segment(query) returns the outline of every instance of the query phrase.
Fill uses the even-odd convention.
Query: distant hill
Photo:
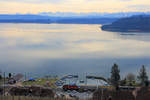
[[[1,14],[0,17],[0,23],[52,23],[51,19],[49,19],[51,18],[47,16],[35,15],[13,15]]]
[[[10,19],[8,20],[13,19],[27,19],[25,20],[29,19],[31,20],[32,19],[48,19],[51,17],[47,16],[38,15],[30,14],[0,14],[0,19],[2,20],[3,19],[7,20],[5,19]]]
[[[113,22],[119,19],[120,18],[130,17],[134,15],[150,15],[150,12],[126,12],[110,13],[100,13],[96,12],[86,13],[82,13],[66,12],[40,12],[42,13],[34,14],[0,14],[0,23],[37,23],[48,24],[52,23],[65,24],[108,24]]]
[[[111,23],[117,20],[117,18],[88,18],[84,17],[86,18],[69,18],[59,19],[55,22],[57,23],[68,24],[106,24]]]
[[[43,23],[48,24],[52,23],[65,24],[104,24],[111,23],[117,20],[117,18],[101,18],[103,17],[97,18],[81,17],[59,17],[39,15],[33,15],[29,14],[23,15],[12,15],[4,14],[0,14],[0,23],[40,23],[45,24]]]
[[[0,23],[36,23],[45,24],[49,24],[53,22],[49,19],[0,19]]]
[[[126,18],[122,18],[116,21],[111,24],[107,25],[103,25],[101,28],[102,30],[107,31],[123,32],[150,32],[150,16],[148,15],[140,15],[138,16],[134,16]]]

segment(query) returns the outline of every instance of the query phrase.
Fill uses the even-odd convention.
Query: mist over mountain
[[[41,12],[43,13],[39,13],[39,15],[49,16],[62,17],[81,17],[96,18],[102,17],[109,18],[116,18],[129,17],[135,15],[150,15],[150,12],[125,12],[111,13],[99,13],[95,12],[87,13],[81,13],[67,12],[54,12],[56,13],[50,12]]]

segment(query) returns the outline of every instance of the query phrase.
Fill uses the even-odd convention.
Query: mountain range
[[[136,15],[150,15],[150,12],[130,12],[110,13],[79,13],[65,12],[67,13],[62,12],[58,12],[54,13],[50,12],[42,12],[44,13],[34,14],[0,14],[0,23],[37,23],[48,24],[52,23],[67,24],[107,24],[112,23],[116,21],[121,18],[130,17]]]

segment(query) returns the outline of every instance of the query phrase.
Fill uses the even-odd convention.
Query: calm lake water
[[[122,76],[130,72],[137,73],[143,64],[146,66],[148,71],[150,71],[150,37],[150,33],[128,33],[106,32],[101,30],[100,27],[102,25],[89,25],[67,24],[0,24],[0,70],[7,72],[20,72],[25,73],[25,72],[36,75],[56,74],[60,75],[67,74],[92,74],[109,77],[112,64],[116,63],[119,65]],[[148,73],[150,76],[150,72]]]

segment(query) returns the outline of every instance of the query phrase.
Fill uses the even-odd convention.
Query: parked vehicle
[[[79,86],[78,86],[74,84],[70,85],[63,85],[63,90],[65,91],[70,90],[74,90],[78,91],[79,90]]]

